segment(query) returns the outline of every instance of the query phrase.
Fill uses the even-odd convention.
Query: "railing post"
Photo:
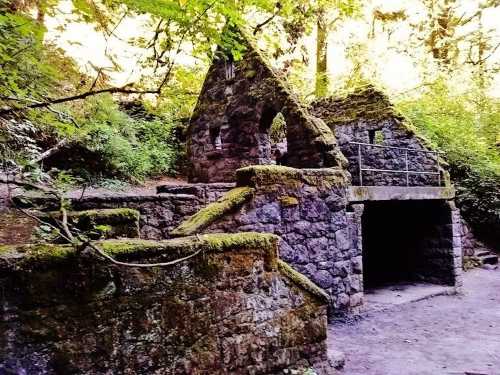
[[[405,150],[405,161],[406,179],[406,185],[408,188],[409,184],[409,171],[408,154],[408,150]]]
[[[361,152],[361,144],[358,144],[358,159],[359,177],[359,182],[360,186],[363,186],[362,173],[362,169]]]
[[[438,187],[441,187],[441,180],[440,167],[439,154],[437,153],[435,154],[436,156],[437,171],[438,175]]]

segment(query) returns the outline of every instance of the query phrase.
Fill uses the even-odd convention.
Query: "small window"
[[[383,134],[381,130],[370,130],[368,131],[369,139],[369,143],[372,144],[379,144],[383,143],[384,139],[384,138]]]
[[[220,131],[220,127],[213,127],[215,128],[210,128],[210,137],[212,146],[217,150],[221,150],[222,148],[222,143]]]

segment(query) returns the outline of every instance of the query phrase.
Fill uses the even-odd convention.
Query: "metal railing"
[[[438,151],[421,150],[403,147],[387,146],[375,144],[358,142],[348,142],[351,144],[357,146],[358,151],[357,158],[358,156],[359,182],[360,186],[363,186],[363,172],[379,172],[383,173],[406,174],[406,186],[409,186],[410,175],[436,175],[438,178],[438,186],[441,186],[441,174],[440,169],[439,154],[443,154]],[[372,147],[386,149],[392,149],[404,152],[405,170],[397,169],[387,169],[367,168],[363,168],[362,155],[362,147]],[[418,171],[409,169],[408,153],[419,153],[432,154],[436,155],[436,172]]]

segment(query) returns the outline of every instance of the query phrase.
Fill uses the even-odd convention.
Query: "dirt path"
[[[388,310],[368,313],[358,322],[351,324],[333,324],[329,330],[329,345],[335,349],[345,352],[346,362],[342,375],[442,375],[475,374],[500,375],[500,268],[494,271],[477,269],[464,274],[464,296],[441,296],[392,308]]]

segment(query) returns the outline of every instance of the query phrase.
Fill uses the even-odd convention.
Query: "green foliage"
[[[273,120],[271,125],[269,134],[271,139],[274,144],[281,142],[286,138],[286,122],[284,117],[282,113],[281,112],[277,114]]]
[[[174,135],[175,123],[159,118],[149,121],[133,119],[125,113],[119,110],[118,106],[108,94],[92,98],[86,102],[82,121],[86,122],[78,137],[88,148],[101,154],[110,166],[110,172],[122,177],[140,180],[150,176],[175,173],[176,164],[179,147]]]
[[[475,228],[477,234],[493,243],[499,240],[500,216],[500,153],[495,139],[500,133],[500,100],[484,96],[481,90],[474,90],[458,95],[451,91],[444,81],[437,81],[425,94],[416,99],[410,99],[400,103],[399,107],[420,131],[441,150],[445,152],[449,163],[451,176],[457,186],[457,200],[461,207],[462,212]]]
[[[61,87],[70,80],[78,80],[81,75],[77,70],[73,61],[66,57],[62,51],[53,46],[44,44],[43,41],[45,30],[44,26],[23,12],[11,12],[8,7],[8,1],[0,0],[0,95],[6,97],[16,97],[26,99],[28,103],[32,100],[43,100],[48,96],[62,93]],[[0,98],[0,105],[4,98]]]
[[[39,56],[43,54],[42,45],[43,30],[36,22],[22,15],[7,13],[2,6],[4,2],[0,2],[0,94],[6,96],[14,94],[23,96],[30,93],[35,89],[35,85],[42,89],[46,89],[50,83],[53,73],[52,69],[48,66],[39,62]]]

